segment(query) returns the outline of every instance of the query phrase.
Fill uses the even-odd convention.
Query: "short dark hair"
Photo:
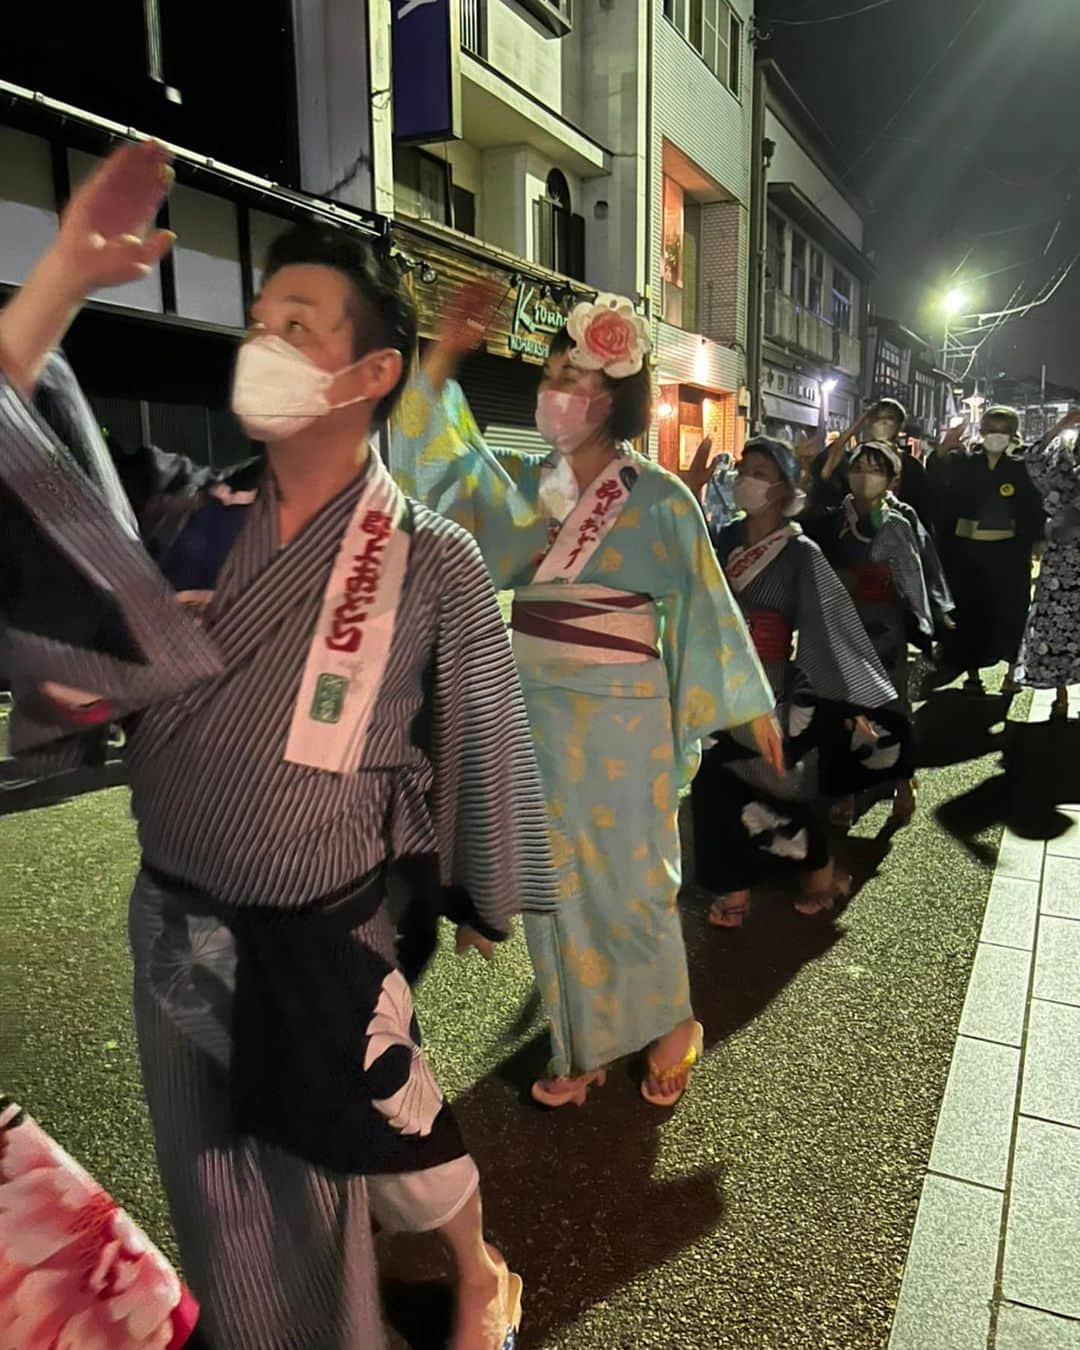
[[[630,441],[643,436],[649,427],[652,416],[652,394],[651,381],[647,364],[643,362],[642,368],[637,374],[615,379],[602,374],[603,384],[613,400],[606,424],[609,434],[617,441]],[[576,345],[565,327],[552,337],[549,350],[555,356],[568,351]]]
[[[851,457],[849,468],[854,467],[857,461],[864,460],[870,469],[887,474],[890,481],[897,476],[896,466],[882,448],[872,442],[867,442],[859,445]]]
[[[899,424],[899,429],[903,429],[907,420],[907,413],[905,408],[898,400],[891,398],[884,398],[877,401],[872,407],[872,411],[889,413],[897,419]]]
[[[275,238],[269,247],[264,274],[267,278],[288,265],[320,265],[341,272],[351,284],[352,298],[349,310],[354,330],[354,356],[358,359],[375,349],[392,348],[402,353],[403,374],[393,389],[376,404],[375,419],[382,422],[390,416],[407,382],[417,342],[417,319],[415,305],[388,253],[347,229],[313,224],[297,224]]]

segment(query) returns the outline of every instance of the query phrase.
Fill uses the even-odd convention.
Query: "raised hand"
[[[465,353],[476,349],[484,339],[507,292],[506,286],[493,278],[486,277],[465,284],[456,294],[442,317],[438,338],[439,343],[458,353]]]
[[[696,495],[700,493],[709,481],[711,467],[710,462],[710,456],[712,448],[712,438],[707,436],[699,444],[689,468],[682,472],[681,476],[686,486]]]
[[[62,216],[59,233],[53,250],[75,297],[80,298],[101,287],[121,285],[147,274],[172,245],[174,237],[169,231],[152,228],[155,217],[170,188],[174,176],[167,149],[153,140],[126,144],[111,153],[100,167],[75,190]]]

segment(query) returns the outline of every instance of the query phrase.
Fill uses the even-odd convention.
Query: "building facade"
[[[392,177],[375,146],[376,205],[392,196],[395,240],[413,261],[424,337],[433,335],[440,305],[455,284],[479,272],[503,278],[508,292],[485,350],[465,365],[462,380],[483,428],[506,444],[537,445],[533,424],[536,370],[551,333],[575,300],[605,289],[631,295],[652,326],[660,417],[649,447],[671,469],[685,463],[706,431],[730,448],[736,439],[739,391],[745,384],[746,263],[748,251],[750,0],[705,0],[701,3],[605,0],[441,0],[417,8],[402,0],[373,0],[391,34],[385,48],[397,119],[390,128]],[[443,31],[449,35],[448,96],[427,111],[428,129],[417,125],[418,99],[434,82],[423,51]]]
[[[325,218],[378,239],[389,227],[369,210],[373,200],[368,39],[364,6],[345,0],[237,0],[232,18],[207,42],[202,12],[180,0],[152,0],[116,8],[104,26],[95,12],[57,0],[44,0],[8,15],[0,67],[0,291],[17,286],[53,235],[69,191],[129,130],[157,136],[173,148],[177,179],[161,220],[178,233],[177,245],[149,277],[90,299],[64,341],[66,350],[104,427],[122,445],[153,443],[220,466],[245,458],[252,449],[227,409],[233,359],[269,241],[292,221]],[[331,77],[334,48],[348,56],[352,79],[346,107]]]
[[[842,431],[860,410],[864,367],[865,314],[873,268],[864,251],[863,207],[833,167],[833,148],[820,127],[773,61],[759,64],[759,96],[764,104],[762,153],[765,163],[760,241],[762,256],[754,275],[761,277],[761,381],[759,415],[766,430],[795,438],[816,431],[824,417],[829,429]]]
[[[908,413],[907,432],[914,453],[920,454],[926,443],[941,440],[950,418],[958,412],[957,395],[948,373],[937,366],[938,352],[923,337],[893,319],[875,314],[870,317],[867,330],[865,394],[868,401],[891,397],[902,403]]]

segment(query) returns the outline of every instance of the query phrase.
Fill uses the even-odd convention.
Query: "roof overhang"
[[[288,188],[162,139],[173,158],[173,166],[180,182],[294,220],[317,220],[385,240],[389,235],[390,221],[381,215],[342,205]],[[118,142],[151,139],[145,133],[35,91],[0,79],[0,108],[23,129],[61,136],[65,143],[91,153],[104,154]]]

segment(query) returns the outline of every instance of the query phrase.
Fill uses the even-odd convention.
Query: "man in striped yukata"
[[[136,1023],[159,1160],[187,1277],[203,1308],[202,1335],[217,1350],[372,1347],[383,1344],[368,1211],[388,1230],[439,1231],[455,1258],[459,1280],[454,1350],[500,1350],[514,1343],[522,1284],[483,1237],[477,1173],[421,1051],[408,983],[398,969],[388,895],[421,921],[409,958],[414,970],[429,952],[437,908],[459,920],[459,950],[505,937],[516,908],[554,906],[546,819],[524,706],[496,598],[476,546],[460,528],[402,497],[367,441],[400,392],[416,341],[415,316],[393,267],[351,236],[295,229],[274,244],[237,366],[233,406],[251,436],[267,443],[270,473],[256,491],[203,490],[150,546],[176,597],[161,593],[161,626],[170,629],[179,599],[194,643],[212,643],[215,672],[162,699],[93,691],[94,654],[54,645],[33,696],[74,732],[96,718],[128,717],[128,768],[143,860],[130,905]],[[145,232],[172,178],[163,148],[147,143],[118,150],[70,200],[56,241],[0,318],[0,459],[49,454],[49,431],[27,406],[38,371],[88,292],[132,279],[155,264],[172,243],[166,232]],[[125,572],[121,549],[102,535],[99,572]],[[143,589],[125,615],[136,630],[158,602]],[[79,754],[76,733],[46,747],[53,761]]]

